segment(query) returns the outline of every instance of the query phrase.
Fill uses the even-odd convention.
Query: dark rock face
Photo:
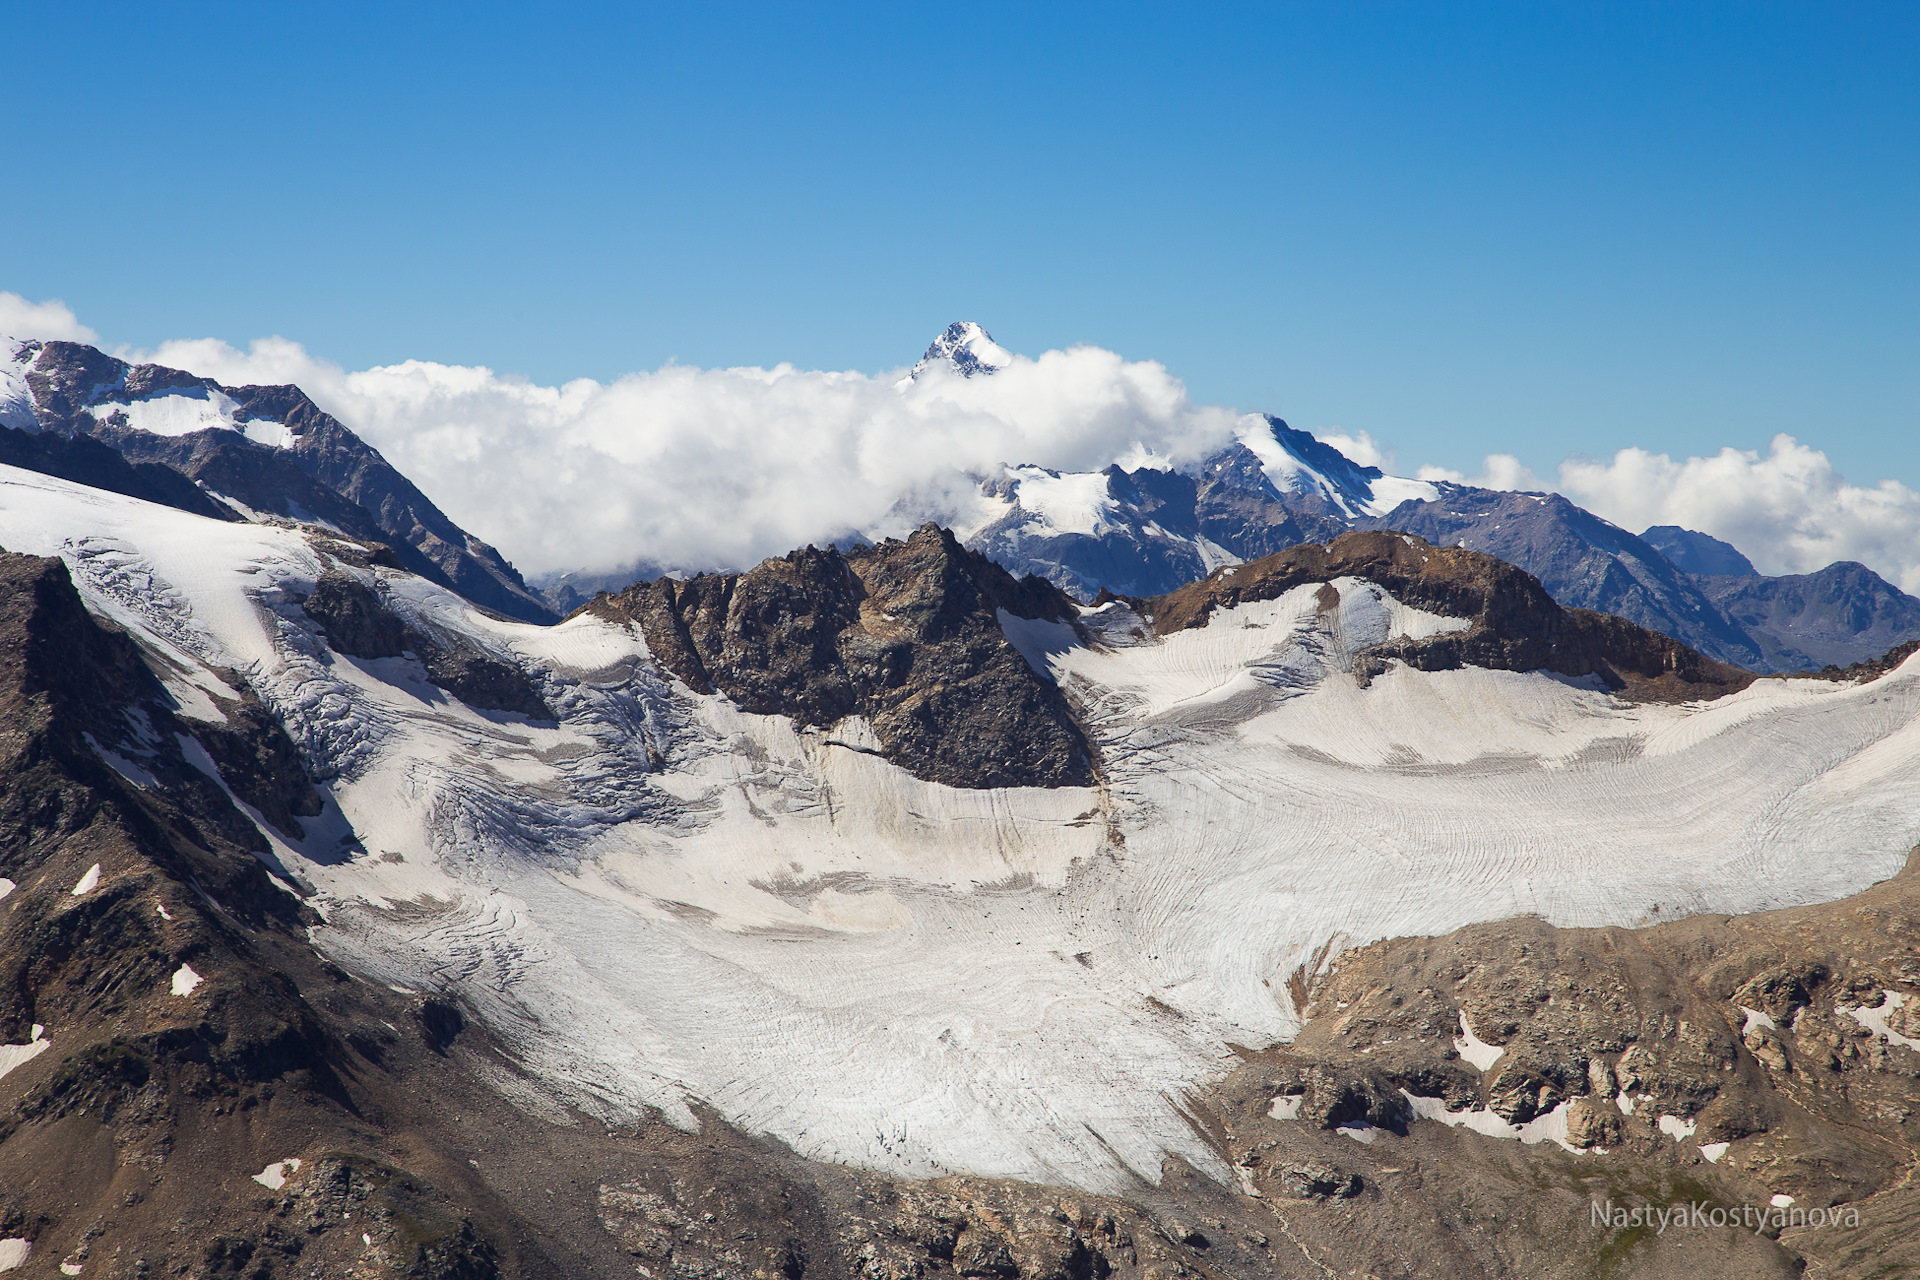
[[[175,508],[212,519],[232,521],[241,518],[232,509],[216,501],[180,472],[160,464],[132,462],[112,447],[87,437],[44,433],[32,434],[13,428],[0,428],[0,463]]]
[[[326,520],[356,538],[389,542],[411,570],[454,589],[479,604],[524,621],[549,622],[556,617],[498,552],[459,528],[381,455],[293,386],[228,388],[184,372],[151,365],[133,366],[80,343],[26,343],[35,356],[26,374],[42,432],[95,437],[136,463],[163,466],[260,511],[290,518]],[[128,417],[112,409],[167,392],[221,394],[237,404],[237,420],[282,423],[291,438],[285,449],[259,445],[237,432],[215,428],[174,438],[134,430]]]
[[[1578,507],[1557,494],[1531,494],[1449,487],[1438,501],[1405,503],[1363,527],[1407,531],[1440,546],[1460,546],[1504,560],[1535,576],[1553,599],[1563,605],[1614,614],[1675,638],[1717,660],[1751,668],[1764,666],[1764,653],[1745,631],[1652,545]]]
[[[519,713],[534,719],[553,719],[554,715],[521,669],[494,657],[463,646],[442,645],[424,637],[417,637],[428,680],[475,708]]]
[[[324,628],[329,644],[339,653],[369,659],[399,657],[407,646],[406,625],[384,605],[375,591],[347,573],[329,572],[318,578],[314,590],[301,607]]]
[[[802,726],[825,727],[856,713],[868,720],[887,758],[923,778],[968,787],[1085,785],[1094,775],[1090,751],[1065,699],[1005,638],[997,614],[1066,621],[1074,617],[1070,600],[1035,577],[1018,581],[986,557],[961,547],[949,532],[928,524],[910,537],[844,553],[808,548],[738,575],[708,575],[681,582],[663,579],[598,599],[591,608],[638,623],[656,660],[695,692],[721,691],[751,713],[786,715]]]
[[[1418,640],[1396,639],[1369,652],[1373,672],[1395,659],[1421,670],[1445,670],[1467,665],[1514,671],[1548,670],[1575,677],[1597,675],[1611,688],[1629,697],[1685,700],[1734,692],[1752,682],[1753,674],[1709,659],[1669,637],[1611,615],[1560,607],[1534,577],[1490,555],[1431,544],[1404,534],[1349,532],[1325,546],[1313,544],[1292,548],[1157,598],[1134,603],[1161,636],[1204,624],[1214,608],[1274,598],[1295,587],[1351,575],[1377,583],[1403,602],[1434,612],[1473,620],[1470,628]]]
[[[228,719],[226,724],[197,727],[196,735],[217,765],[228,786],[280,832],[297,840],[306,834],[298,818],[318,816],[324,805],[294,745],[281,725],[248,690],[246,702],[224,706]]]
[[[322,575],[302,607],[321,626],[335,652],[368,659],[399,657],[410,650],[421,659],[429,680],[475,708],[521,713],[542,720],[554,716],[523,670],[453,638],[441,640],[412,629],[386,605],[377,592],[350,574],[335,571]]]

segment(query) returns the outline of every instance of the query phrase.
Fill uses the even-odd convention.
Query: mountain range
[[[556,623],[504,562],[293,388],[231,388],[54,344],[24,344],[0,384],[9,453],[0,463],[0,1270],[90,1277],[766,1277],[865,1280],[1392,1276],[1873,1276],[1920,1263],[1920,645],[1809,678],[1771,678],[1620,614],[1571,604],[1539,574],[1477,544],[1500,535],[1651,609],[1722,599],[1789,621],[1825,607],[1685,529],[1629,536],[1560,499],[1393,479],[1265,416],[1193,470],[1012,468],[982,481],[983,519],[603,590]],[[929,354],[979,378],[1003,363],[976,325]]]
[[[1395,529],[1492,554],[1534,574],[1562,604],[1614,613],[1684,641],[1714,658],[1764,672],[1803,671],[1864,661],[1920,633],[1920,603],[1862,565],[1844,561],[1807,575],[1762,576],[1738,550],[1703,534],[1667,526],[1634,535],[1554,494],[1507,492],[1387,476],[1269,414],[1245,418],[1235,443],[1186,470],[1148,468],[1067,474],[1016,465],[981,481],[982,494],[999,509],[961,529],[966,540],[1016,572],[1034,572],[1089,600],[1103,589],[1121,595],[1162,593],[1224,565],[1354,529]],[[978,325],[955,324],[930,346],[915,373],[939,361],[961,376],[988,376],[1005,364],[1005,354]],[[989,359],[974,358],[969,343],[990,348]]]

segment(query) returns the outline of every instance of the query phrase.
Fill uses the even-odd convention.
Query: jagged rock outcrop
[[[845,552],[807,548],[740,574],[705,575],[681,582],[663,578],[596,601],[588,607],[605,616],[638,623],[657,662],[696,692],[721,691],[750,713],[786,715],[802,726],[828,728],[856,715],[866,720],[885,757],[923,778],[968,787],[1085,785],[1093,779],[1094,760],[1066,698],[1007,641],[998,614],[1069,622],[1076,612],[1070,599],[1040,578],[1017,580],[985,556],[962,547],[949,532],[929,524],[907,538]]]
[[[302,607],[323,629],[334,651],[366,659],[399,657],[410,651],[420,659],[429,681],[476,708],[514,712],[548,720],[554,716],[521,668],[481,651],[455,637],[429,635],[409,626],[384,603],[377,591],[352,575],[338,570],[322,574]]]
[[[1467,665],[1514,671],[1546,670],[1573,677],[1596,676],[1625,697],[1677,700],[1719,696],[1746,687],[1754,674],[1706,658],[1674,639],[1610,615],[1560,607],[1534,577],[1495,557],[1454,547],[1437,547],[1417,537],[1396,533],[1348,533],[1325,545],[1306,544],[1227,570],[1160,597],[1132,602],[1161,636],[1204,624],[1214,609],[1277,597],[1298,586],[1352,576],[1373,581],[1405,603],[1440,614],[1471,620],[1470,628],[1417,640],[1400,638],[1368,651],[1359,674],[1381,671],[1387,661],[1397,660],[1421,670],[1445,670]]]

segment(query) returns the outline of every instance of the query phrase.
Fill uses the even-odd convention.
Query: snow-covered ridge
[[[921,781],[875,757],[858,722],[807,733],[664,678],[634,631],[589,615],[551,629],[498,621],[419,577],[338,564],[297,528],[218,523],[24,472],[0,468],[0,546],[65,558],[87,603],[165,656],[184,711],[230,666],[283,718],[329,798],[301,842],[275,836],[277,858],[317,892],[316,944],[346,966],[393,986],[446,993],[495,1031],[519,1064],[499,1082],[532,1112],[633,1119],[649,1104],[690,1123],[689,1098],[810,1154],[914,1174],[962,1171],[1108,1189],[1155,1176],[1165,1152],[1218,1168],[1170,1100],[1224,1072],[1228,1045],[1284,1039],[1299,1025],[1281,978],[1326,948],[1534,912],[1559,925],[1631,924],[1696,911],[1743,911],[1842,896],[1894,871],[1920,835],[1920,659],[1868,687],[1770,680],[1706,706],[1629,705],[1549,674],[1391,669],[1363,688],[1348,674],[1355,653],[1392,637],[1458,629],[1465,621],[1410,608],[1371,582],[1348,578],[1212,614],[1207,624],[1157,640],[1123,602],[1084,612],[1080,626],[1002,618],[1008,638],[1079,700],[1106,766],[1106,788],[961,790]],[[297,602],[327,569],[355,574],[418,631],[451,635],[529,671],[557,720],[475,710],[433,687],[413,658],[355,659],[332,652]]]

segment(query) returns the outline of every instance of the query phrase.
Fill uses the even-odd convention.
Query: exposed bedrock
[[[1469,665],[1498,670],[1549,671],[1572,677],[1596,676],[1622,697],[1651,700],[1693,700],[1736,692],[1757,678],[1751,673],[1707,658],[1678,641],[1611,615],[1559,606],[1532,575],[1493,557],[1459,548],[1435,546],[1409,534],[1355,531],[1324,545],[1295,546],[1244,565],[1218,570],[1205,579],[1151,600],[1131,601],[1161,636],[1204,625],[1214,609],[1276,598],[1294,587],[1349,576],[1373,581],[1407,605],[1472,622],[1468,629],[1415,640],[1398,637],[1363,654],[1359,675],[1377,674],[1389,659],[1423,670],[1447,670]]]
[[[587,607],[607,617],[637,622],[661,666],[697,692],[721,691],[749,713],[786,715],[801,726],[827,727],[856,714],[868,722],[884,757],[924,779],[967,787],[1086,785],[1095,774],[1092,754],[1067,699],[1006,640],[998,614],[1068,622],[1076,615],[1072,599],[1037,576],[1019,580],[930,523],[903,541],[891,540],[845,553],[808,547],[740,574],[706,575],[679,582],[665,578],[600,598]]]
[[[452,636],[435,637],[411,627],[385,604],[377,590],[348,573],[336,570],[321,575],[302,607],[321,627],[334,651],[365,659],[392,658],[411,652],[423,663],[429,681],[476,708],[522,713],[534,718],[551,719],[553,715],[523,670]]]

